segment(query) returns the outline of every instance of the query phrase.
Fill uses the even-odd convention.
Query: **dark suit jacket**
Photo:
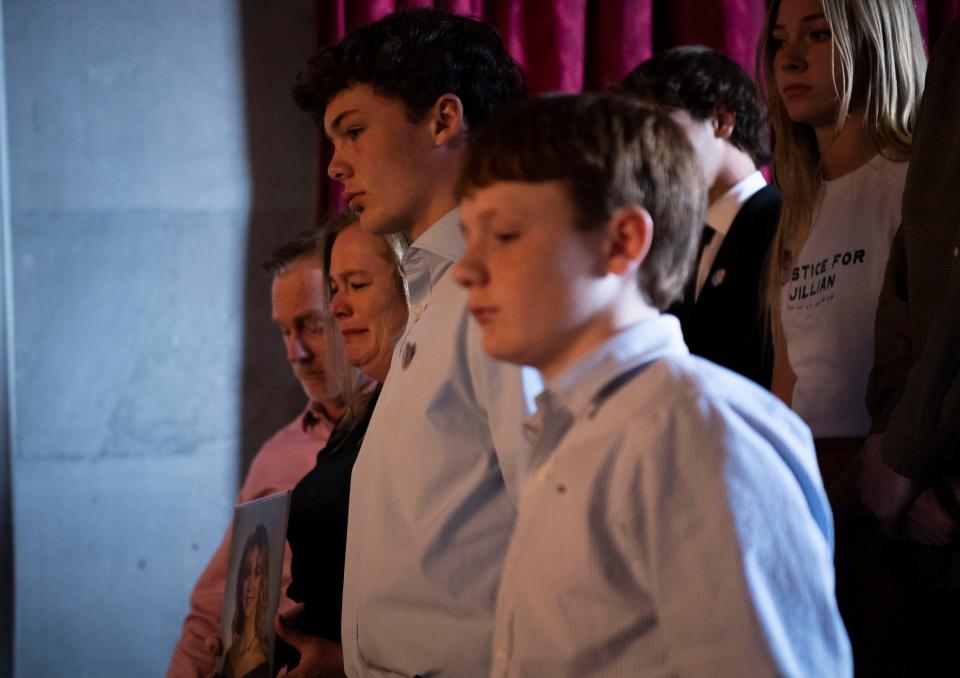
[[[764,268],[766,257],[776,230],[780,206],[779,193],[769,185],[756,193],[741,207],[721,245],[699,297],[695,302],[696,266],[685,290],[684,298],[667,310],[679,317],[685,340],[691,352],[734,371],[769,389],[771,383],[773,350],[769,329],[763,321]]]

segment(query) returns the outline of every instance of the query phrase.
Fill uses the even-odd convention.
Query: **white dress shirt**
[[[676,318],[664,314],[622,332],[548,384],[526,429],[534,439],[532,462],[538,465],[524,485],[518,522],[506,558],[496,611],[493,676],[548,676],[552,678],[600,676],[851,676],[851,650],[834,598],[832,515],[820,478],[810,433],[804,424],[778,400],[749,380],[687,353]]]
[[[755,194],[766,186],[766,181],[760,171],[755,171],[737,183],[716,201],[707,208],[706,223],[714,232],[713,236],[709,243],[703,250],[699,263],[695,299],[697,299],[709,275],[711,268],[722,245],[723,241],[742,206]]]
[[[518,484],[526,464],[528,447],[521,424],[533,409],[519,368],[491,360],[483,353],[481,330],[466,308],[467,292],[454,282],[450,268],[466,249],[455,210],[424,232],[404,255],[402,271],[410,293],[411,310],[408,325],[399,343],[352,475],[344,589],[342,634],[345,668],[348,676],[413,675],[481,676],[488,673],[495,597],[508,540],[515,521]]]

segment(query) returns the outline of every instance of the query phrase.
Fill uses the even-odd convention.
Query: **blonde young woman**
[[[860,448],[871,427],[864,399],[873,359],[875,314],[892,241],[900,221],[900,206],[912,136],[920,101],[926,61],[912,0],[773,0],[758,52],[758,73],[762,73],[775,142],[775,177],[784,202],[768,265],[767,299],[775,342],[773,390],[808,423],[816,440],[818,460],[835,518],[837,597],[852,643],[857,675],[885,675],[888,670],[909,672],[911,648],[904,622],[911,614],[909,599],[888,552],[879,549],[876,528],[860,508],[854,484],[859,470]]]
[[[771,5],[766,27],[758,52],[758,71],[765,74],[765,87],[775,140],[775,177],[783,196],[783,209],[768,268],[767,296],[775,340],[774,392],[797,411],[813,430],[824,480],[832,500],[842,503],[851,498],[857,452],[870,427],[864,396],[872,363],[874,317],[890,246],[899,223],[900,204],[912,134],[921,95],[926,62],[913,4],[908,0],[775,0]]]

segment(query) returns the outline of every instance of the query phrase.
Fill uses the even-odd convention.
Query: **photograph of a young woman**
[[[262,523],[254,528],[245,544],[236,581],[236,601],[232,624],[232,641],[223,665],[223,675],[227,678],[269,678],[271,674],[267,652],[268,643],[264,629],[272,627],[272,620],[268,618],[269,550],[268,531]]]

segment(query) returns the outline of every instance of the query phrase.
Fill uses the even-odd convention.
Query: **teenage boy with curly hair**
[[[495,598],[503,558],[516,515],[515,501],[528,450],[520,424],[530,409],[520,369],[488,359],[481,349],[479,329],[466,310],[466,295],[448,272],[464,248],[454,188],[468,138],[491,112],[525,94],[524,77],[494,29],[478,21],[436,10],[414,10],[397,13],[356,31],[315,55],[297,79],[294,98],[319,121],[335,149],[327,173],[343,184],[346,201],[365,231],[381,234],[402,232],[413,241],[401,264],[411,303],[408,325],[398,344],[352,476],[342,621],[343,661],[348,675],[486,675]]]

